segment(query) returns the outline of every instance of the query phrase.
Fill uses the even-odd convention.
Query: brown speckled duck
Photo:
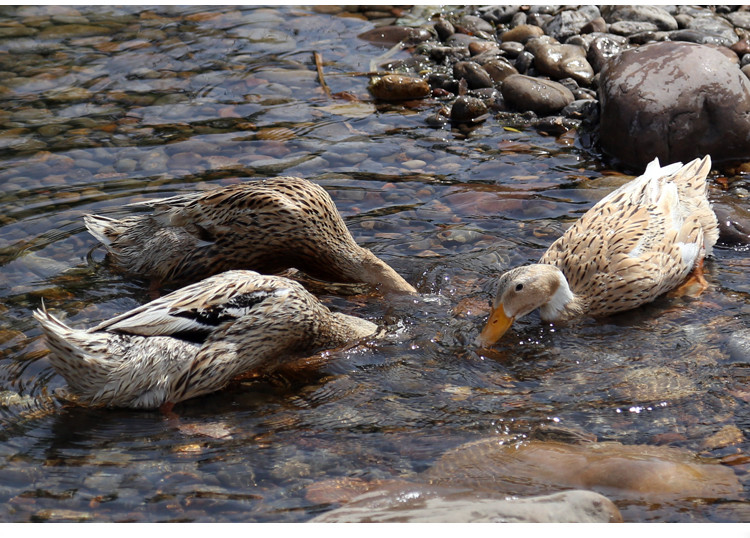
[[[235,376],[249,372],[270,372],[306,352],[343,345],[349,341],[374,335],[378,329],[374,323],[352,316],[332,312],[296,282],[287,278],[261,275],[252,271],[236,270],[213,276],[113,318],[89,329],[72,329],[44,309],[36,311],[34,315],[41,325],[51,351],[49,359],[54,369],[64,377],[72,391],[82,403],[118,407],[171,409],[172,404],[224,388]]]
[[[643,175],[618,188],[593,206],[550,247],[537,263],[507,271],[500,279],[489,320],[477,340],[477,345],[486,346],[495,343],[508,329],[515,320],[538,308],[544,321],[566,321],[585,316],[605,316],[638,307],[679,286],[694,269],[699,279],[704,257],[710,253],[718,238],[718,223],[707,197],[707,176],[711,165],[710,156],[683,165],[679,162],[661,168],[657,159],[650,163]]]
[[[417,291],[394,270],[370,251],[356,244],[331,198],[321,186],[301,178],[280,177],[135,204],[132,206],[151,209],[149,213],[124,217],[118,220],[98,215],[85,215],[84,220],[89,232],[104,244],[115,263],[129,273],[152,279],[158,283],[190,283],[230,269],[249,269],[269,274],[293,267],[319,279],[340,282],[368,283],[384,293],[413,294]]]

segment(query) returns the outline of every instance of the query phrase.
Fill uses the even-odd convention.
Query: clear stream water
[[[485,319],[496,276],[509,267],[535,261],[566,226],[628,177],[608,172],[600,157],[581,148],[573,134],[557,137],[507,127],[493,118],[470,132],[429,126],[426,120],[439,103],[375,104],[367,93],[369,63],[387,50],[355,38],[374,24],[360,17],[330,15],[295,7],[33,7],[1,8],[0,39],[0,521],[173,521],[300,522],[335,507],[336,480],[416,479],[443,453],[466,442],[504,433],[525,434],[538,425],[555,424],[625,444],[668,444],[718,458],[734,457],[734,469],[747,492],[748,363],[727,353],[727,340],[750,322],[748,259],[743,249],[722,247],[706,265],[710,289],[698,298],[665,298],[630,314],[559,329],[542,324],[536,313],[523,320],[494,348],[481,354],[471,344]],[[319,182],[330,192],[357,240],[392,265],[420,290],[420,299],[385,302],[377,295],[322,296],[331,307],[376,321],[389,329],[386,338],[322,355],[324,364],[313,373],[244,381],[225,391],[177,406],[178,420],[157,413],[75,407],[57,396],[66,382],[51,369],[32,311],[41,304],[82,328],[149,301],[148,282],[118,274],[106,261],[103,248],[83,229],[82,214],[115,212],[129,202],[276,175],[299,175]],[[644,521],[743,521],[749,510],[745,494],[735,500],[621,503],[626,519]],[[326,81],[335,97],[326,96],[318,79],[312,53],[320,52]],[[705,442],[719,431],[734,432],[729,443]],[[331,499],[309,494],[331,484]]]

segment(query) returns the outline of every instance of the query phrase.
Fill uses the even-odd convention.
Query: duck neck
[[[581,311],[581,308],[579,300],[572,291],[566,278],[562,272],[558,270],[558,285],[550,298],[545,304],[540,307],[540,317],[546,321],[565,321],[579,315]]]
[[[359,280],[367,283],[375,287],[383,294],[417,294],[416,289],[412,286],[400,275],[392,268],[376,256],[369,250],[364,248],[360,248],[360,261],[357,266],[356,272],[356,276]]]
[[[340,313],[330,313],[322,321],[315,334],[314,347],[335,346],[342,345],[350,341],[374,335],[378,329],[377,325],[366,320]]]

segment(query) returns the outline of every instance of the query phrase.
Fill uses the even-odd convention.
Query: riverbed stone
[[[696,17],[689,23],[687,28],[699,31],[705,34],[719,38],[723,46],[730,46],[739,40],[732,24],[722,17],[716,16],[706,16],[704,17]]]
[[[458,80],[465,79],[470,89],[493,87],[493,81],[488,72],[475,62],[471,61],[461,61],[453,65],[453,76]]]
[[[64,24],[49,26],[40,31],[38,35],[39,39],[60,39],[98,35],[109,35],[112,31],[106,27],[83,24]]]
[[[665,9],[659,6],[637,5],[606,5],[601,7],[601,13],[606,22],[611,23],[615,23],[621,21],[634,21],[651,23],[661,30],[677,30],[678,24],[674,17]]]
[[[561,11],[555,15],[542,26],[544,33],[560,41],[577,34],[581,32],[581,28],[594,19],[600,17],[600,10],[596,6],[590,5],[581,6],[577,9],[570,9]]]
[[[432,484],[470,487],[476,489],[489,489],[515,495],[526,495],[557,491],[564,488],[587,489],[601,493],[614,501],[644,499],[665,502],[678,502],[682,499],[707,498],[735,498],[742,493],[742,487],[731,469],[720,464],[698,458],[689,451],[673,447],[646,445],[626,445],[615,442],[584,442],[576,444],[540,440],[502,442],[499,436],[468,443],[446,453],[424,475]]]
[[[594,77],[593,69],[586,59],[586,50],[576,45],[563,44],[552,42],[545,38],[537,38],[528,41],[525,48],[534,55],[534,65],[540,73],[558,79],[570,77],[582,85],[589,85]]]
[[[458,20],[454,21],[454,25],[458,31],[475,35],[481,33],[490,34],[494,32],[493,26],[488,22],[480,17],[474,15],[466,14],[458,18]]]
[[[610,24],[609,29],[610,33],[623,36],[629,36],[645,32],[654,32],[658,30],[657,25],[653,23],[640,21],[620,21]]]
[[[750,364],[750,329],[741,329],[732,333],[729,337],[726,345],[730,360],[733,362]]]
[[[580,32],[582,34],[597,33],[601,33],[606,32],[607,28],[607,23],[603,17],[596,17],[581,27]]]
[[[524,43],[530,39],[544,35],[544,30],[538,26],[522,24],[504,32],[501,34],[500,38],[503,43],[510,42],[517,42]]]
[[[490,60],[482,64],[483,68],[489,75],[494,83],[499,83],[509,76],[518,73],[517,69],[506,58],[498,57],[498,58]]]
[[[586,57],[589,63],[595,72],[600,72],[606,64],[610,58],[618,55],[624,50],[631,48],[626,37],[616,35],[607,33],[592,34],[596,36],[590,41]]]
[[[389,74],[381,77],[373,77],[369,86],[370,92],[378,99],[389,101],[396,101],[414,99],[419,99],[427,96],[430,92],[430,87],[426,80],[416,77]]]
[[[488,109],[484,101],[480,98],[468,96],[459,96],[452,105],[450,116],[452,121],[459,123],[474,123],[485,119]]]
[[[358,38],[371,43],[387,46],[393,45],[400,42],[411,43],[418,43],[427,40],[430,36],[429,32],[423,29],[400,26],[382,26],[364,32],[358,35]]]
[[[490,498],[465,491],[419,484],[397,483],[360,495],[344,506],[316,517],[311,521],[320,523],[345,522],[368,523],[372,522],[427,523],[452,522],[465,523],[481,522],[490,523],[506,522],[525,523],[538,522],[573,523],[594,522],[599,523],[622,522],[622,516],[614,503],[605,497],[592,491],[574,490],[541,496],[511,499]]]
[[[710,153],[714,162],[750,158],[750,81],[730,59],[716,47],[680,42],[660,42],[626,51],[611,59],[600,74],[599,93],[601,107],[600,142],[603,150],[625,164],[641,170],[656,156],[663,162],[687,161]]]
[[[750,30],[750,11],[735,11],[725,15],[725,17],[734,26]]]
[[[521,111],[532,111],[540,115],[555,114],[575,100],[572,92],[560,83],[519,74],[520,75],[511,75],[504,79],[501,89],[503,97],[508,104]]]

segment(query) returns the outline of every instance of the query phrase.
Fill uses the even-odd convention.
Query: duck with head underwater
[[[416,290],[392,268],[367,249],[356,243],[330,196],[321,186],[302,178],[279,177],[271,179],[249,182],[134,204],[129,207],[149,211],[118,219],[97,215],[85,215],[84,220],[90,233],[103,243],[114,263],[128,273],[152,279],[158,284],[174,283],[189,284],[211,275],[234,269],[249,269],[269,275],[292,267],[323,280],[346,283],[366,283],[387,294],[415,294]]]
[[[54,369],[65,378],[72,391],[82,403],[117,407],[170,409],[175,403],[221,389],[237,376],[250,372],[269,373],[306,353],[342,345],[350,341],[376,335],[377,325],[366,320],[331,311],[298,283],[287,278],[261,275],[252,271],[237,270],[215,275],[115,317],[89,329],[72,329],[44,309],[35,311],[34,317],[40,322],[50,350],[49,360]]]
[[[681,285],[693,270],[702,285],[706,285],[701,274],[704,256],[710,254],[718,238],[718,223],[707,197],[707,178],[711,165],[710,156],[683,164],[678,162],[662,167],[657,159],[650,163],[642,175],[620,187],[598,202],[549,247],[538,263],[513,269],[501,275],[488,322],[475,342],[480,346],[488,346],[498,341],[516,320],[539,308],[541,319],[550,322],[564,322],[583,317],[600,317],[636,308]]]

